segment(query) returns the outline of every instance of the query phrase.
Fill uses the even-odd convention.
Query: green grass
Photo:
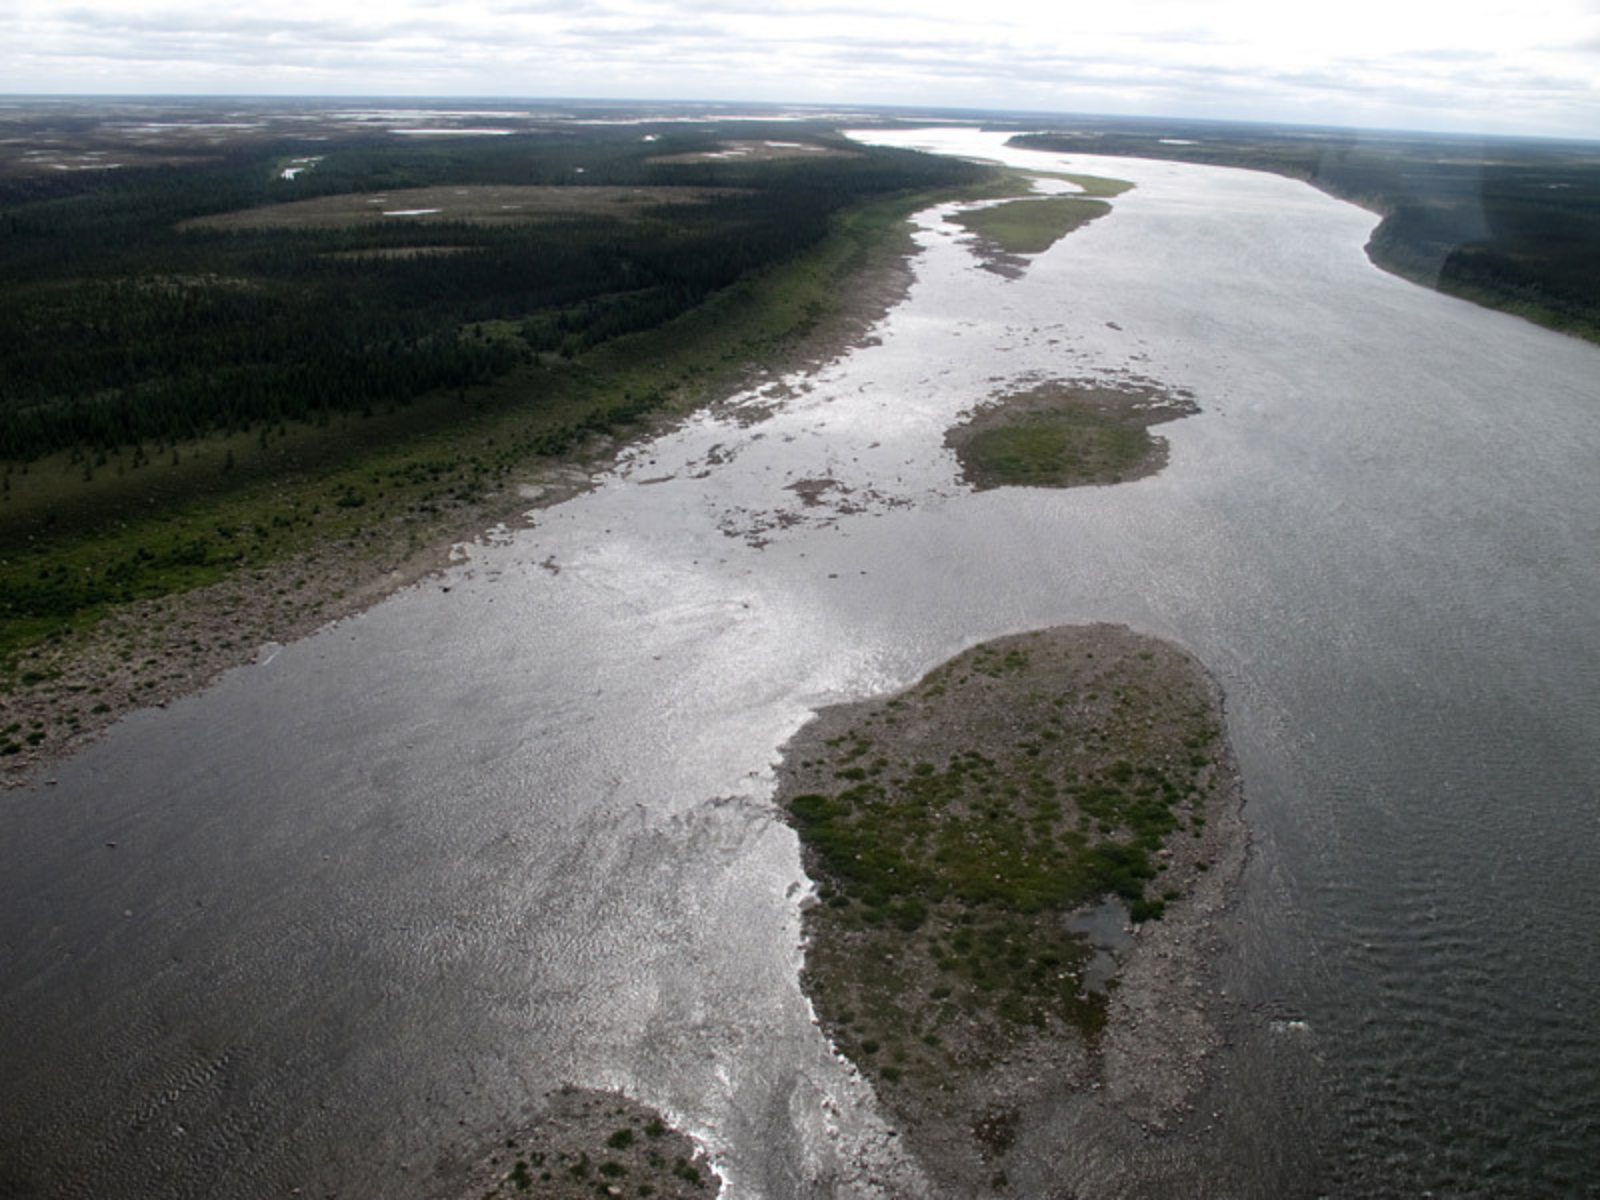
[[[1222,735],[1202,678],[1174,649],[1150,645],[1083,653],[1048,642],[1011,639],[1005,646],[980,646],[935,671],[897,699],[863,708],[844,732],[821,745],[807,743],[784,800],[819,885],[807,969],[812,994],[842,1050],[890,1084],[927,1088],[1001,1056],[1027,1032],[1069,1027],[1093,1036],[1105,1021],[1105,997],[1082,986],[1088,947],[1063,927],[1062,914],[1106,895],[1121,897],[1136,920],[1156,919],[1182,892],[1169,883],[1149,892],[1166,868],[1157,852],[1201,817]]]
[[[985,208],[953,214],[949,219],[993,243],[1003,252],[1009,254],[1038,254],[1048,249],[1063,237],[1111,211],[1111,206],[1102,200],[1071,197],[1047,197],[1010,200]]]
[[[980,489],[1001,486],[1061,487],[1111,484],[1153,473],[1166,463],[1166,442],[1151,435],[1147,427],[1199,411],[1190,393],[1149,380],[1117,381],[1051,381],[996,398],[947,433],[946,444],[954,450],[969,482]]]
[[[1063,173],[1049,173],[1048,177],[1067,181],[1079,187],[1085,196],[1096,198],[1113,198],[1133,189],[1136,185],[1129,181],[1114,178],[1061,172]]]
[[[964,455],[969,465],[994,485],[1027,486],[1062,486],[1086,482],[1116,482],[1146,459],[1151,450],[1152,438],[1147,429],[1096,412],[1063,410],[1019,414],[1016,423],[979,431],[965,444]]]

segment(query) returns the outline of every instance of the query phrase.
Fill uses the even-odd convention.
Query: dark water
[[[162,712],[138,714],[40,788],[0,800],[0,1194],[71,1196],[429,1195],[440,1163],[472,1150],[562,1082],[624,1087],[703,1138],[738,1196],[876,1195],[879,1179],[918,1192],[863,1087],[821,1040],[797,986],[799,855],[769,804],[775,752],[813,706],[900,686],[967,644],[1011,630],[1088,619],[1120,620],[1192,647],[1225,685],[1255,839],[1226,972],[1234,1043],[1205,1102],[1212,1130],[1169,1173],[1226,1196],[1596,1195],[1600,1145],[1600,351],[1382,276],[1359,251],[1373,219],[1285,180],[1166,164],[1105,163],[1141,186],[1011,282],[978,269],[958,238],[929,216],[917,289],[867,347],[822,371],[755,425],[705,418],[639,452],[602,489],[473,548],[447,593],[427,584]],[[989,394],[1045,376],[1102,378],[1121,371],[1193,389],[1204,414],[1169,427],[1173,464],[1151,481],[1067,493],[965,492],[940,441],[956,412]],[[835,480],[811,506],[789,484]]]

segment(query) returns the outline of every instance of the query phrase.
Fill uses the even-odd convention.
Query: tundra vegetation
[[[1016,279],[1025,271],[1029,260],[1053,246],[1059,239],[1112,211],[1108,200],[1134,187],[1127,181],[1088,175],[1059,173],[1017,176],[1017,190],[1024,193],[1033,189],[1035,180],[1052,179],[1067,182],[1079,190],[1073,195],[1023,195],[953,212],[948,219],[976,234],[984,267],[1004,276]]]
[[[805,985],[836,1046],[866,1073],[922,1151],[948,1136],[981,1146],[988,1104],[1009,1088],[1006,1065],[1066,1045],[1091,1058],[1107,1021],[1108,995],[1085,974],[1094,951],[1065,921],[1072,911],[1113,896],[1136,923],[1154,921],[1181,904],[1210,866],[1206,824],[1237,802],[1216,690],[1194,661],[1171,645],[1105,625],[1015,635],[967,650],[900,695],[826,710],[785,748],[778,796],[802,840],[808,874],[817,882],[816,903],[807,910]]]
[[[1033,255],[1048,249],[1062,237],[1110,211],[1111,206],[1103,201],[1073,197],[1042,197],[1010,200],[953,214],[950,219],[968,229],[1006,254]]]
[[[596,1196],[653,1197],[657,1200],[716,1200],[722,1186],[704,1151],[688,1136],[670,1127],[660,1113],[619,1093],[567,1087],[546,1098],[538,1121],[500,1136],[492,1147],[473,1151],[462,1180],[455,1168],[445,1165],[439,1195],[459,1200],[510,1200],[524,1196],[550,1200],[589,1200]]]
[[[1153,474],[1166,464],[1166,440],[1149,434],[1149,426],[1196,413],[1199,409],[1187,391],[1166,388],[1150,380],[1129,378],[1109,381],[1045,381],[989,400],[946,435],[946,444],[954,450],[968,482],[979,490],[1002,486],[1060,487],[1113,484]]]

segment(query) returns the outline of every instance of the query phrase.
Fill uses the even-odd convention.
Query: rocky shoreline
[[[530,475],[522,490],[536,500],[502,494],[459,507],[424,550],[411,549],[410,534],[397,524],[362,545],[334,543],[235,574],[213,585],[121,606],[70,638],[41,644],[23,654],[24,684],[0,698],[0,719],[21,729],[48,728],[53,733],[0,758],[0,786],[18,787],[49,780],[45,767],[74,753],[126,715],[140,708],[161,707],[203,689],[224,672],[253,662],[277,645],[295,641],[339,620],[360,613],[390,595],[445,570],[462,541],[501,520],[522,521],[529,509],[557,503],[586,488],[603,464],[590,466],[554,465]]]
[[[669,1127],[660,1113],[619,1093],[566,1087],[544,1098],[542,1115],[530,1123],[506,1131],[467,1164],[444,1163],[438,1169],[439,1187],[430,1193],[438,1200],[508,1200],[520,1196],[535,1196],[543,1200],[590,1200],[594,1197],[653,1197],[657,1200],[717,1200],[722,1187],[704,1151],[686,1135]]]

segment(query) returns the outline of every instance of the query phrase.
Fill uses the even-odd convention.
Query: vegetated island
[[[1080,189],[1075,195],[1031,196],[1003,200],[971,208],[962,208],[946,218],[977,235],[982,267],[1008,278],[1021,277],[1031,257],[1046,251],[1064,236],[1111,212],[1112,206],[1105,201],[1134,187],[1127,181],[1087,175],[1053,173],[1031,177],[1064,180]]]
[[[567,1087],[546,1098],[545,1110],[534,1123],[506,1132],[492,1148],[481,1150],[464,1166],[445,1159],[437,1171],[438,1186],[429,1192],[439,1200],[509,1200],[521,1196],[535,1196],[543,1200],[591,1200],[595,1197],[652,1197],[656,1200],[717,1200],[722,1186],[705,1153],[689,1137],[669,1127],[660,1113],[619,1093]]]
[[[1092,625],[1013,635],[970,649],[895,696],[825,709],[784,750],[777,797],[798,831],[817,896],[804,918],[808,950],[803,982],[827,1034],[872,1082],[912,1150],[951,1194],[1036,1194],[1052,1178],[1029,1143],[1060,1142],[1063,1110],[1092,1125],[1097,1138],[1140,1140],[1179,1124],[1221,1034],[1209,969],[1220,936],[1215,924],[1245,859],[1246,840],[1236,768],[1225,736],[1220,691],[1192,656],[1166,643],[1114,626]],[[1137,923],[1121,950],[1092,944],[1074,925],[1107,909]]]
[[[1069,486],[1113,484],[1154,474],[1167,464],[1167,441],[1148,432],[1151,426],[1199,412],[1191,393],[1142,378],[1108,380],[1049,380],[1000,396],[978,407],[964,422],[947,432],[945,443],[956,455],[967,481],[979,490],[1002,486]]]

